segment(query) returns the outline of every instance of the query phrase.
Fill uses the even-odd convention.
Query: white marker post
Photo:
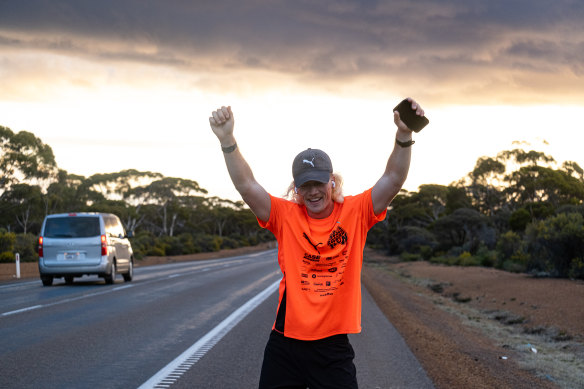
[[[17,253],[15,254],[16,264],[16,278],[19,279],[20,279],[20,257],[19,253]]]

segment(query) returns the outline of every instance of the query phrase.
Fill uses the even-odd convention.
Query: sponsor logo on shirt
[[[327,244],[331,249],[335,247],[340,244],[344,246],[347,242],[348,236],[347,238],[347,233],[343,230],[341,226],[337,226],[337,228],[331,233],[327,242]]]

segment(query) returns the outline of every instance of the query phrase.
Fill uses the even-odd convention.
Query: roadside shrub
[[[500,236],[496,248],[496,259],[494,265],[497,268],[514,272],[519,272],[527,270],[527,264],[530,258],[529,254],[526,251],[526,244],[519,234],[513,231],[508,231]]]
[[[460,265],[461,260],[459,256],[443,255],[439,256],[437,256],[430,259],[429,261],[430,263],[447,265],[450,266],[456,266]]]
[[[518,231],[523,232],[531,220],[532,219],[530,213],[526,209],[522,208],[512,213],[509,219],[509,225],[513,231]]]
[[[475,257],[469,252],[463,252],[458,258],[458,264],[461,266],[479,266],[480,264],[479,260]]]
[[[489,250],[485,245],[481,245],[475,255],[471,254],[469,251],[465,251],[459,247],[452,248],[448,254],[443,254],[429,258],[429,263],[442,264],[452,266],[480,266],[491,267],[497,262],[497,253],[493,250]]]
[[[436,256],[429,259],[429,262],[435,264],[448,264],[448,259],[451,258],[445,255],[439,255],[441,256]]]
[[[204,234],[197,234],[194,238],[194,242],[197,248],[202,252],[215,252],[221,250],[222,239],[221,237],[212,235]]]
[[[174,255],[179,255],[183,254],[183,246],[181,241],[179,237],[163,236],[165,237],[160,238],[157,246],[161,246],[165,248],[165,255],[173,256]]]
[[[13,252],[14,250],[14,246],[16,239],[16,234],[12,232],[8,232],[4,230],[0,230],[0,252]]]
[[[14,250],[15,252],[20,254],[21,261],[26,262],[34,262],[38,261],[37,244],[37,236],[32,234],[17,234],[15,239]]]
[[[130,239],[134,253],[134,257],[138,259],[142,259],[146,255],[155,255],[159,256],[165,254],[150,254],[153,250],[155,246],[156,238],[151,232],[145,231],[140,231],[139,233],[135,234],[133,238]]]
[[[520,262],[515,261],[511,260],[506,260],[508,261],[504,261],[501,265],[501,269],[510,272],[517,273],[521,273],[526,271],[526,266]]]
[[[565,213],[552,216],[544,220],[529,225],[526,234],[530,257],[527,264],[527,270],[533,272],[548,272],[551,276],[568,277],[573,273],[578,273],[579,265],[584,259],[584,216],[579,213]],[[582,274],[577,278],[583,278]]]
[[[472,253],[476,253],[481,244],[493,247],[496,242],[496,231],[489,223],[489,219],[474,209],[464,208],[456,209],[452,214],[439,218],[432,226],[432,230],[435,234],[439,250],[449,250],[454,247],[461,247],[465,251]]]
[[[178,236],[178,241],[180,242],[181,248],[181,254],[192,254],[197,252],[197,248],[196,248],[192,234],[188,233],[183,233]]]
[[[32,234],[15,234],[14,232],[0,231],[0,262],[5,263],[10,263],[16,261],[16,253],[20,254],[20,262],[33,262],[38,261],[39,257],[36,251],[37,243],[37,237]]]
[[[521,238],[518,233],[512,231],[508,231],[508,232],[501,234],[497,242],[496,249],[499,255],[499,258],[503,260],[509,259],[512,255],[520,250],[522,245]]]
[[[480,266],[488,267],[492,267],[496,265],[497,259],[497,252],[494,250],[489,250],[485,245],[481,245],[475,255],[475,257],[478,262]]]
[[[580,258],[573,258],[570,264],[570,269],[568,275],[570,278],[579,279],[584,279],[584,261]]]
[[[222,237],[221,245],[221,249],[230,249],[237,248],[242,246],[238,240],[228,237]]]
[[[565,204],[567,205],[562,205],[557,208],[555,213],[557,214],[568,213],[579,213],[584,216],[584,205],[580,204],[581,205]]]
[[[419,254],[404,252],[400,254],[400,259],[406,262],[409,262],[418,261],[422,259],[422,256]]]
[[[436,239],[433,233],[424,228],[413,226],[406,226],[396,232],[396,236],[400,252],[402,251],[412,253],[420,253],[422,247],[435,247],[437,244]]]
[[[460,257],[465,251],[462,247],[456,246],[454,247],[453,247],[449,250],[448,251],[447,256],[454,257]]]
[[[10,263],[15,262],[15,256],[13,252],[9,251],[3,251],[5,252],[0,252],[0,263]]]
[[[150,256],[163,256],[167,255],[167,251],[168,245],[161,241],[157,240],[154,246],[151,246],[145,254],[145,255]]]
[[[420,254],[424,260],[428,260],[432,257],[433,251],[434,251],[432,247],[426,245],[422,245],[421,247],[420,245]]]

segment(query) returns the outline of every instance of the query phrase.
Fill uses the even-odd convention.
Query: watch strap
[[[400,141],[396,138],[395,140],[396,144],[403,148],[406,148],[411,146],[416,142],[413,139],[405,142],[402,142]]]

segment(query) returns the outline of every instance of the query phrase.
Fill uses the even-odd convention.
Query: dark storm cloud
[[[187,70],[217,72],[235,69],[269,70],[289,75],[304,82],[343,80],[368,77],[392,80],[415,76],[420,84],[430,83],[438,89],[454,87],[452,83],[459,83],[459,90],[487,93],[510,81],[520,90],[523,86],[522,76],[530,74],[563,74],[576,80],[567,84],[582,87],[584,34],[580,23],[584,18],[584,8],[580,0],[484,1],[451,0],[447,1],[339,1],[333,0],[173,1],[104,0],[32,1],[0,1],[0,48],[32,49],[105,59],[176,66]]]

